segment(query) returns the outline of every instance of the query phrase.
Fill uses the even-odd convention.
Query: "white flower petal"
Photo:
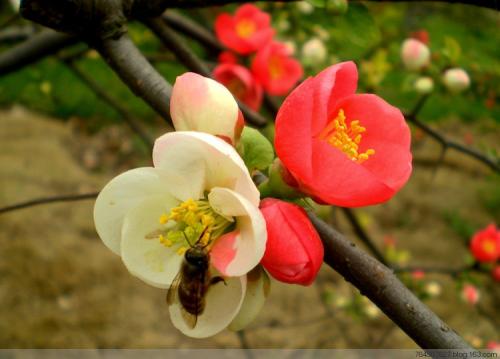
[[[269,293],[270,287],[270,281],[268,276],[264,269],[259,265],[247,274],[247,287],[245,297],[240,310],[229,326],[230,330],[238,331],[246,327],[249,323],[253,321],[262,308]]]
[[[238,193],[229,189],[217,187],[212,189],[208,196],[209,202],[212,208],[217,212],[225,216],[232,216],[236,218],[236,228],[235,235],[225,239],[223,244],[216,242],[212,250],[212,264],[226,276],[241,276],[247,273],[257,265],[264,255],[267,238],[267,234],[265,222],[259,209]],[[228,252],[227,245],[231,245],[233,251]],[[223,256],[218,254],[223,251]]]
[[[177,303],[170,306],[169,310],[172,322],[181,332],[188,336],[196,338],[205,338],[216,334],[228,326],[237,314],[242,304],[246,290],[246,276],[235,278],[226,278],[226,284],[220,282],[210,287],[205,299],[206,301],[205,308],[202,314],[198,316],[196,325],[193,329],[189,328],[186,324],[183,318],[181,305]]]
[[[203,179],[203,190],[209,190],[213,187],[227,187],[239,193],[249,200],[254,206],[258,206],[260,198],[260,193],[253,182],[243,161],[234,148],[223,140],[209,134],[198,132],[181,132],[168,133],[157,139],[153,151],[153,161],[156,168],[166,169],[171,173],[176,173],[186,180]],[[177,197],[182,200],[189,199],[184,197]],[[200,174],[203,169],[205,176]]]
[[[128,212],[123,224],[121,250],[122,260],[130,273],[147,283],[153,286],[161,288],[168,288],[179,271],[184,256],[176,253],[177,247],[167,247],[160,243],[158,239],[145,237],[161,227],[158,220],[162,213],[168,213],[169,209],[179,203],[176,200],[168,202],[161,201],[161,198],[151,198],[146,200]]]
[[[233,96],[227,88],[213,80],[191,72],[188,72],[177,78],[172,90],[171,105],[171,114],[174,126],[177,131],[197,131],[209,133],[213,135],[221,135],[227,137],[234,143],[235,141],[235,130],[238,124],[238,106]]]
[[[121,232],[124,218],[128,211],[133,208],[146,199],[154,197],[163,202],[167,203],[173,199],[169,192],[169,187],[161,177],[161,172],[151,167],[144,167],[131,170],[121,174],[110,181],[102,190],[96,200],[94,208],[94,220],[97,231],[104,244],[116,254],[120,255],[120,250]]]

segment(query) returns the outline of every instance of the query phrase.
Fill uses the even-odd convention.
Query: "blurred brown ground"
[[[151,348],[239,348],[241,343],[235,333],[225,331],[210,339],[196,340],[184,337],[170,323],[164,299],[165,291],[150,287],[130,275],[118,257],[105,248],[95,233],[92,217],[93,200],[45,205],[0,215],[0,348]],[[129,156],[133,149],[125,129],[112,128],[93,138],[82,134],[72,126],[16,107],[0,113],[0,206],[36,197],[99,190],[110,178],[129,167],[149,164],[149,158]],[[483,166],[451,150],[434,177],[432,163],[438,156],[438,147],[430,138],[423,138],[416,146],[416,166],[410,182],[392,201],[384,205],[360,210],[361,219],[381,247],[384,235],[393,235],[398,241],[398,248],[410,250],[412,263],[461,267],[466,250],[460,239],[442,219],[443,212],[452,209],[474,223],[485,224],[494,220],[479,203],[478,192],[488,187],[485,177],[492,172]],[[316,284],[310,287],[291,286],[273,282],[270,296],[262,312],[245,332],[251,348],[342,348],[365,347],[412,348],[416,345],[382,314],[372,317],[353,317],[343,310],[322,302],[320,293],[331,292],[336,296],[350,297],[355,290],[325,265]],[[453,282],[444,276],[428,276],[442,283],[443,295],[427,302],[450,326],[469,339],[483,338],[483,347],[487,340],[498,340],[500,286],[485,278],[488,288],[481,289],[480,311],[460,301]],[[472,127],[472,133],[479,142],[498,146],[499,133],[482,127]],[[462,125],[450,122],[443,126],[460,140],[467,134]],[[340,217],[338,227],[349,234],[349,225]]]

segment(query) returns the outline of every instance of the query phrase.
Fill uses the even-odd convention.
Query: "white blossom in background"
[[[461,92],[467,89],[470,85],[470,80],[469,76],[466,71],[461,68],[452,68],[445,71],[443,75],[443,82],[446,87],[450,92],[457,93]]]
[[[408,39],[403,42],[401,49],[401,56],[403,63],[408,70],[415,71],[419,70],[425,67],[429,64],[430,60],[430,50],[425,44],[418,40],[414,39]]]
[[[304,14],[311,14],[314,10],[314,6],[308,2],[306,1],[301,1],[296,4],[296,5],[299,11]]]
[[[324,43],[321,39],[315,37],[305,42],[302,48],[302,59],[305,64],[314,65],[320,64],[324,62],[327,56],[327,52],[328,52]]]
[[[428,94],[432,92],[434,88],[434,82],[432,78],[427,76],[426,76],[418,78],[415,82],[414,85],[415,90],[420,94],[425,95],[423,94]]]

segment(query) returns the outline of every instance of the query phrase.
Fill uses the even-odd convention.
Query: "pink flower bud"
[[[268,236],[265,253],[261,263],[271,276],[282,282],[295,284],[310,285],[315,279],[323,261],[324,249],[319,236],[302,208],[294,204],[271,198],[265,198],[261,203],[260,208],[266,222]]]
[[[418,40],[414,39],[408,39],[403,42],[401,50],[401,57],[404,64],[407,69],[412,70],[419,70],[429,64],[430,56],[430,50],[425,44]]]
[[[461,92],[467,89],[470,85],[470,79],[466,71],[460,68],[453,68],[445,71],[443,78],[443,82],[447,89],[452,92],[457,93]]]
[[[462,290],[462,299],[466,301],[468,303],[472,305],[474,305],[478,303],[480,297],[479,290],[474,286],[470,284],[465,284]]]

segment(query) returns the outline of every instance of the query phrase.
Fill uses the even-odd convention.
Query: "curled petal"
[[[239,194],[226,188],[213,188],[208,197],[210,204],[214,210],[224,216],[236,218],[236,229],[231,235],[221,238],[217,241],[212,249],[212,265],[218,269],[224,276],[240,276],[246,274],[258,264],[264,254],[267,237],[265,222],[258,208],[252,205],[249,201]]]
[[[194,328],[189,328],[183,319],[182,308],[179,303],[175,303],[169,307],[169,310],[172,322],[176,328],[186,335],[195,338],[205,338],[216,334],[224,329],[230,324],[237,314],[240,309],[245,296],[247,280],[245,275],[244,277],[230,278],[225,279],[226,284],[220,283],[211,286],[208,291],[205,298],[205,308],[202,314],[197,317],[197,322]]]
[[[188,72],[177,78],[172,90],[171,105],[171,114],[174,126],[177,131],[199,131],[229,138],[234,145],[236,140],[235,135],[238,122],[239,109],[233,96],[226,88],[216,81],[191,72]]]
[[[229,326],[229,330],[238,331],[244,328],[253,321],[261,310],[270,291],[270,281],[268,276],[261,266],[258,266],[247,274],[247,290],[240,310]]]
[[[160,228],[158,220],[162,213],[167,212],[176,204],[163,202],[160,198],[150,198],[128,212],[123,224],[122,234],[121,253],[122,259],[129,272],[150,285],[161,288],[168,288],[179,271],[184,256],[176,254],[177,247],[167,247],[159,242],[159,238],[152,238],[150,235]]]
[[[173,198],[169,191],[174,188],[166,185],[164,181],[163,172],[150,167],[144,167],[131,170],[119,175],[109,182],[102,190],[96,200],[94,208],[94,220],[97,231],[104,244],[116,254],[120,255],[121,232],[124,218],[129,211],[145,200],[153,197],[166,204],[172,203]]]
[[[251,202],[254,206],[258,206],[260,199],[260,194],[252,180],[244,162],[233,147],[224,141],[211,135],[199,132],[180,132],[166,133],[157,139],[153,151],[153,161],[156,168],[166,168],[171,173],[177,174],[178,180],[190,184],[192,191],[184,193],[177,193],[177,199],[184,200],[191,198],[200,198],[203,192],[219,186],[229,188],[239,193]]]

